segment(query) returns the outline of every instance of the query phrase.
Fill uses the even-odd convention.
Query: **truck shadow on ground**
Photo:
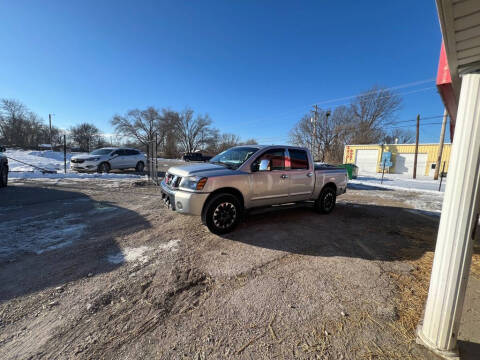
[[[71,281],[111,271],[122,264],[122,252],[115,239],[118,236],[127,235],[151,227],[150,223],[136,212],[105,202],[96,201],[83,193],[36,186],[11,186],[0,190],[0,268],[0,302],[47,288],[59,286]]]
[[[420,258],[425,252],[434,250],[439,222],[439,216],[432,216],[410,209],[398,207],[348,203],[339,203],[331,214],[327,215],[317,214],[311,207],[305,206],[281,209],[282,207],[247,214],[242,224],[232,233],[224,235],[224,238],[258,247],[298,254],[314,256],[339,256],[383,261],[412,260]],[[480,253],[480,246],[475,242],[474,249],[475,253]]]

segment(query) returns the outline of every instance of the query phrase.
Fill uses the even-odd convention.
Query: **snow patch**
[[[396,201],[400,201],[404,203],[409,207],[413,208],[412,212],[420,213],[430,215],[440,214],[442,209],[442,205],[444,197],[444,193],[439,191],[424,189],[399,186],[384,185],[372,180],[351,180],[348,185],[351,190],[362,190],[366,191],[377,198],[382,198],[386,200]],[[418,180],[420,184],[425,183],[430,184],[434,180]],[[416,182],[413,180],[407,180],[411,182]],[[374,202],[372,205],[376,205]]]
[[[95,202],[94,205],[94,209],[89,212],[92,214],[99,212],[106,212],[115,210],[119,209],[119,208],[112,206],[107,205],[97,202]]]
[[[148,260],[148,256],[145,253],[152,248],[145,246],[139,246],[141,247],[133,248],[127,247],[117,253],[107,256],[107,261],[113,264],[121,264],[127,262],[131,262],[136,261],[145,262]],[[160,244],[158,248],[159,249],[164,251],[168,250],[172,251],[176,251],[181,240],[172,240],[164,244]]]
[[[145,246],[141,246],[137,248],[124,248],[121,252],[107,256],[107,261],[113,264],[120,264],[126,262],[130,262],[138,260],[142,262],[147,261],[148,257],[143,254],[151,248]]]
[[[395,190],[406,190],[427,193],[437,193],[444,192],[446,183],[446,179],[443,179],[441,190],[438,191],[440,180],[434,180],[430,177],[420,176],[416,179],[412,179],[411,175],[403,174],[385,174],[382,185],[381,181],[382,175],[380,174],[370,174],[365,176],[359,176],[355,179],[349,180],[349,184],[355,185],[372,186],[380,188]]]
[[[157,158],[157,161],[172,162],[184,162],[184,160],[182,159],[175,159],[161,158]]]
[[[31,171],[9,172],[9,179],[50,179],[55,180],[62,179],[66,179],[85,180],[90,179],[107,180],[130,179],[139,179],[146,178],[146,176],[132,174],[112,173],[81,173],[71,172],[67,169],[67,173],[60,172],[53,174],[44,174],[40,171]],[[119,187],[119,183],[116,181],[112,181],[109,187]]]
[[[64,156],[63,152],[53,151],[49,150],[45,151],[39,151],[17,150],[8,149],[5,154],[9,159],[9,179],[74,179],[99,179],[103,180],[108,179],[135,179],[144,178],[144,176],[132,174],[104,173],[100,174],[96,173],[78,173],[70,169],[70,160],[72,156],[80,155],[80,153],[67,153],[66,157],[67,163],[67,173],[64,173]],[[37,169],[34,166],[51,171],[57,171],[57,173],[49,174],[43,174],[41,170]],[[119,183],[112,183],[111,187],[118,187]]]
[[[414,208],[414,209],[431,213],[435,213],[439,215],[441,212],[442,208],[443,196],[435,196],[432,194],[423,194],[418,196],[414,199],[408,199],[404,202],[406,203]]]
[[[171,240],[168,242],[164,244],[159,245],[159,249],[164,250],[169,250],[176,251],[180,242],[181,241],[177,239],[175,240]]]
[[[6,221],[0,223],[0,254],[0,262],[16,259],[15,258],[19,255],[27,253],[40,255],[45,252],[71,245],[75,241],[79,239],[86,227],[84,223],[79,223],[80,215],[71,215],[58,218],[54,220],[50,218],[45,218],[48,214],[43,215]]]
[[[63,169],[64,165],[64,156],[63,152],[53,151],[49,150],[41,151],[15,150],[9,149],[4,154],[11,159],[9,159],[9,165],[10,171],[34,171],[33,167],[26,164],[29,164],[49,170],[53,171]],[[67,153],[67,170],[70,166],[70,160],[72,156],[78,154]]]

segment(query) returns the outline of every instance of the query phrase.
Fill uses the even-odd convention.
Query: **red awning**
[[[450,72],[445,49],[443,41],[442,42],[441,49],[438,67],[437,79],[436,84],[441,97],[450,117],[450,140],[453,141],[454,131],[458,105],[453,88]]]

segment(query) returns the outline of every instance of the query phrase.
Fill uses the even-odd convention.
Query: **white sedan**
[[[71,165],[71,169],[79,171],[97,171],[103,173],[107,173],[113,169],[123,169],[134,168],[138,172],[143,172],[146,162],[146,156],[141,151],[130,148],[102,148],[93,151],[88,154],[73,156],[70,161]]]

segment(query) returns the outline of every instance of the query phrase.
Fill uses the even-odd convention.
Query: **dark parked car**
[[[4,146],[0,146],[0,187],[6,187],[8,182],[8,161],[7,157],[3,154],[6,150]]]
[[[183,160],[186,161],[204,161],[204,162],[208,161],[213,157],[211,156],[204,156],[202,153],[198,152],[191,152],[189,153],[185,153],[183,156]]]

